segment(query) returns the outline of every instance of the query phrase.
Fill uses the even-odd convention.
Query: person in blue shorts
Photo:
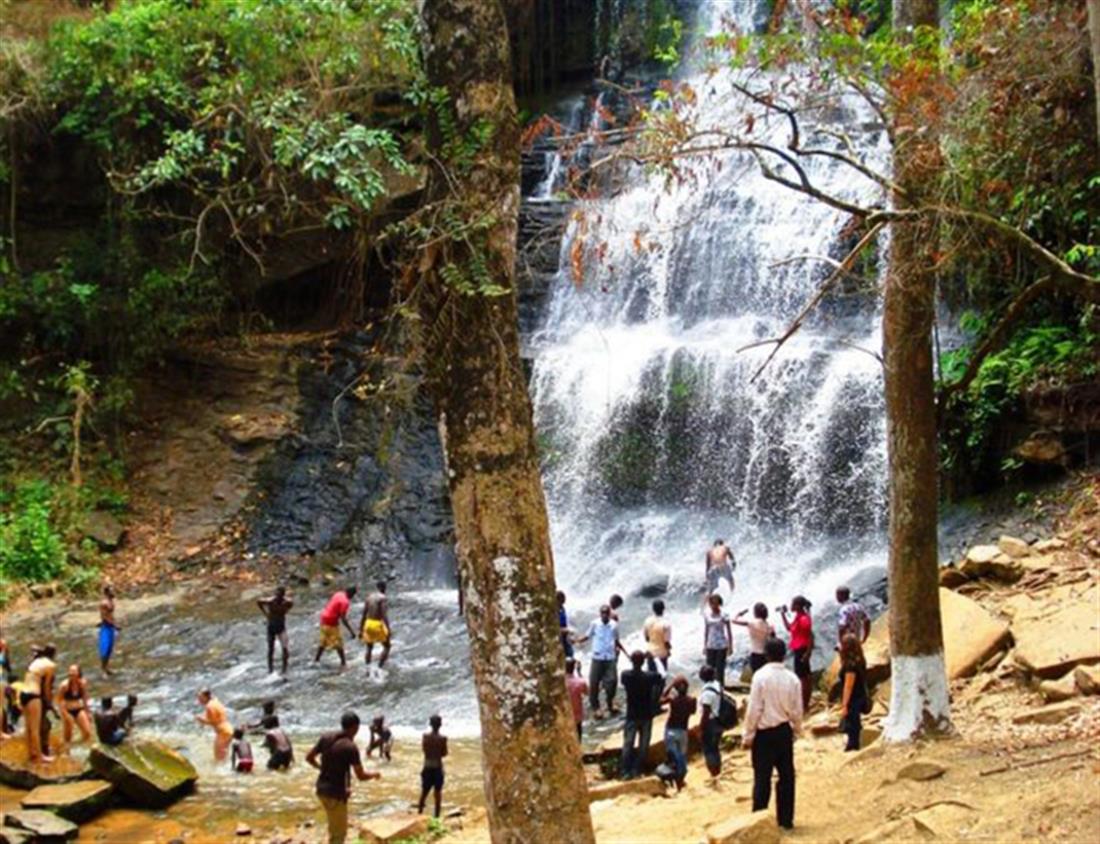
[[[99,655],[103,672],[107,675],[111,675],[109,664],[114,648],[119,627],[115,619],[115,600],[114,589],[109,585],[105,585],[103,591],[103,598],[99,606],[100,618],[98,644]]]

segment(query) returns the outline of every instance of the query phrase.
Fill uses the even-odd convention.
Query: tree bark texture
[[[1087,0],[1088,22],[1090,34],[1091,52],[1094,82],[1094,102],[1096,110],[1097,134],[1097,143],[1100,148],[1100,0]]]
[[[889,471],[889,595],[892,662],[898,675],[892,685],[891,709],[884,737],[893,740],[907,740],[927,730],[947,728],[949,718],[938,588],[938,454],[932,342],[935,296],[935,224],[931,220],[893,228],[884,294],[883,335]],[[922,205],[929,183],[933,183],[941,161],[935,134],[927,123],[926,94],[918,91],[899,104],[895,120],[894,179],[902,192],[893,197],[898,208]],[[895,27],[937,26],[937,3],[925,0],[894,0]]]
[[[435,166],[429,176],[427,204],[451,209],[446,216],[475,226],[476,234],[433,237],[421,245],[415,267],[426,376],[438,410],[449,481],[475,683],[479,699],[486,798],[493,842],[594,842],[578,741],[565,691],[547,513],[539,469],[531,407],[520,357],[514,272],[519,199],[519,137],[504,13],[498,0],[421,0],[427,75],[432,86],[446,91],[448,100],[434,111],[428,133]],[[452,281],[456,271],[475,277],[481,269],[504,294],[465,290]],[[454,140],[487,137],[462,151]]]

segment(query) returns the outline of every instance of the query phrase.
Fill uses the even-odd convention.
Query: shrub
[[[65,566],[66,556],[64,542],[52,522],[55,491],[52,485],[43,480],[21,481],[9,493],[0,493],[0,581],[22,580],[31,581],[49,580],[59,575]]]

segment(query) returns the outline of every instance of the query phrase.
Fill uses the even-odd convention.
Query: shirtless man
[[[112,673],[109,669],[109,665],[119,627],[115,619],[115,594],[112,586],[106,585],[103,590],[103,598],[99,605],[100,617],[98,647],[102,670],[109,677]]]
[[[391,644],[391,630],[388,615],[388,602],[386,594],[387,587],[385,581],[377,581],[376,590],[366,598],[360,625],[360,638],[366,644],[365,661],[367,665],[371,664],[374,644],[382,644],[382,649],[379,662],[380,669],[384,667],[390,652]]]
[[[437,713],[429,719],[431,731],[423,734],[422,743],[424,762],[421,774],[422,789],[417,812],[423,814],[428,794],[434,791],[434,815],[437,819],[441,813],[441,800],[444,777],[443,760],[448,754],[447,738],[441,733],[442,719]]]
[[[280,642],[282,658],[282,673],[285,677],[287,672],[289,656],[288,639],[286,628],[286,616],[295,603],[287,595],[285,587],[279,586],[272,597],[262,598],[257,601],[257,605],[267,620],[267,658],[269,673],[274,672],[274,647],[276,639]]]
[[[378,715],[371,721],[369,745],[366,754],[369,759],[375,750],[379,751],[380,758],[384,758],[388,761],[392,759],[392,749],[394,741],[392,731],[385,725],[384,716]]]
[[[705,574],[708,594],[716,590],[720,579],[724,579],[728,582],[731,593],[734,589],[733,569],[737,565],[732,552],[722,538],[715,540],[713,547],[707,550],[705,557]]]

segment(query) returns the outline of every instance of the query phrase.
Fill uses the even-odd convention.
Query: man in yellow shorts
[[[315,657],[315,663],[319,660],[324,651],[328,649],[336,650],[341,662],[341,669],[346,668],[346,657],[343,645],[343,641],[339,626],[341,622],[352,636],[355,634],[346,618],[350,608],[351,602],[357,591],[356,586],[350,586],[343,590],[334,594],[320,614],[320,641]]]
[[[376,591],[368,596],[365,602],[360,627],[360,637],[366,646],[365,661],[367,665],[371,664],[374,644],[382,644],[382,649],[379,664],[380,668],[384,667],[390,652],[391,644],[391,630],[388,617],[388,603],[386,593],[386,583],[379,580],[376,584]]]

